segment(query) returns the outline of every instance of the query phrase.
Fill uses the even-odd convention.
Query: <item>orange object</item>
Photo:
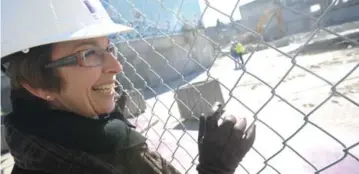
[[[281,33],[283,34],[284,30],[283,32],[282,17],[282,9],[281,7],[277,7],[273,9],[269,9],[265,10],[264,14],[261,16],[257,24],[257,31],[258,33],[262,33],[264,29],[264,25],[266,21],[274,15],[275,15],[277,21],[277,25]]]

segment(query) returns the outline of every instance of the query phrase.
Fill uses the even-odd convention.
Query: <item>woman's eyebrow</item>
[[[87,46],[98,47],[102,47],[102,45],[100,43],[93,39],[86,39],[88,40],[84,40],[78,43],[73,46],[73,49],[71,49],[71,52],[75,52],[75,50],[76,50],[80,47]],[[108,47],[108,46],[110,42],[109,38],[108,40],[108,44],[105,47],[105,48]]]
[[[77,44],[73,46],[73,49],[72,47],[71,52],[73,52],[82,51],[77,49],[80,47],[84,47],[86,46],[95,47],[99,47],[99,44],[96,42],[92,40],[86,40],[88,41],[84,41]]]
[[[74,46],[74,48],[77,48],[81,46],[86,46],[84,45],[88,46],[86,45],[94,46],[98,46],[100,45],[96,42],[92,40],[86,40],[88,41],[84,41],[79,43]]]
[[[103,46],[99,43],[95,41],[97,40],[87,40],[83,41],[75,45],[75,48],[77,48],[81,46],[90,46],[101,47]],[[107,42],[106,48],[110,43],[111,41],[108,39],[108,44]]]

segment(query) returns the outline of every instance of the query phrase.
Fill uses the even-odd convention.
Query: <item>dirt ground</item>
[[[250,173],[293,173],[304,174],[319,171],[326,174],[343,173],[353,174],[359,170],[359,148],[358,144],[359,140],[358,134],[359,130],[359,48],[347,48],[349,49],[336,50],[315,54],[300,55],[295,58],[295,66],[291,59],[274,50],[266,50],[255,53],[248,61],[246,67],[247,72],[242,76],[243,70],[234,70],[234,65],[232,60],[226,57],[217,60],[211,69],[195,78],[191,83],[205,80],[210,76],[219,80],[222,84],[222,91],[225,101],[229,101],[226,106],[226,114],[233,114],[239,117],[246,117],[250,124],[254,119],[257,126],[257,138],[253,148],[238,168],[237,173],[242,173],[246,171]],[[134,121],[141,127],[145,127],[150,123],[158,123],[143,133],[149,137],[148,141],[151,146],[157,150],[183,172],[195,173],[195,166],[197,154],[197,146],[195,141],[197,136],[198,122],[194,121],[183,122],[185,129],[179,123],[181,119],[178,109],[173,97],[173,92],[167,92],[147,101],[149,110]],[[352,146],[347,154],[342,151]],[[246,61],[249,55],[245,55]]]

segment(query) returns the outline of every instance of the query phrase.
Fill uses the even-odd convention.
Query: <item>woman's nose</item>
[[[108,53],[106,55],[105,53],[104,67],[104,71],[107,73],[116,74],[120,73],[123,69],[121,63],[119,62],[117,57],[112,54]]]

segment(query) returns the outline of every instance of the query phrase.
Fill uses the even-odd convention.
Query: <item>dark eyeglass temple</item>
[[[45,65],[45,68],[49,68],[60,67],[62,66],[71,64],[76,62],[77,56],[74,55],[74,56],[67,57],[56,61],[54,62],[48,63],[50,64]]]

